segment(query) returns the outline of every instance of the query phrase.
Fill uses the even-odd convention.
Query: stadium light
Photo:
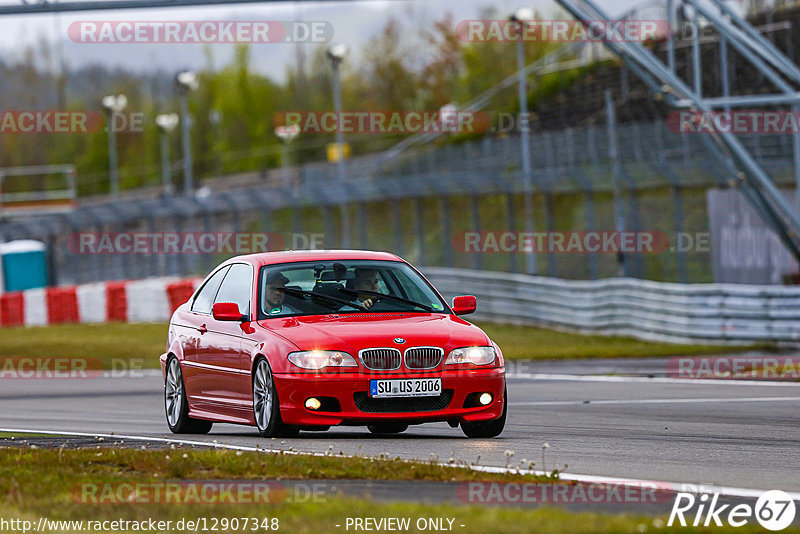
[[[101,102],[103,106],[106,111],[111,112],[118,113],[124,110],[127,105],[127,98],[123,93],[118,95],[108,95],[102,98]]]
[[[178,88],[182,127],[182,143],[183,159],[184,181],[184,191],[186,195],[192,194],[193,190],[192,157],[191,152],[190,137],[191,119],[189,115],[188,104],[188,94],[192,91],[198,90],[199,85],[196,73],[192,71],[187,70],[178,73],[175,78],[176,86]]]
[[[125,108],[127,104],[127,97],[123,94],[117,95],[107,95],[102,98],[101,103],[108,117],[107,138],[108,136],[109,170],[110,190],[112,197],[116,198],[119,191],[119,185],[118,162],[116,140],[116,114],[122,112]]]
[[[338,66],[338,64],[345,58],[349,51],[348,45],[342,43],[338,43],[332,45],[327,49],[326,54],[330,61]]]
[[[162,132],[169,133],[173,131],[177,125],[179,121],[179,116],[174,113],[169,114],[161,114],[156,116],[155,120],[156,124]]]
[[[176,75],[176,83],[188,91],[193,91],[199,89],[199,84],[197,80],[197,74],[193,71],[182,71]]]
[[[509,19],[513,22],[522,22],[531,21],[535,19],[534,11],[530,8],[526,7],[519,7],[515,12],[510,15]]]
[[[518,84],[518,93],[520,112],[520,117],[519,121],[520,133],[522,168],[524,191],[524,217],[525,231],[529,234],[533,232],[533,217],[531,159],[529,135],[529,120],[527,102],[527,81],[525,69],[523,30],[526,22],[534,19],[535,15],[532,9],[522,6],[509,16],[509,21],[519,24],[519,37],[516,44],[517,48]],[[536,269],[534,252],[531,250],[526,253],[526,270],[528,274],[536,274]]]
[[[162,178],[165,194],[170,195],[173,193],[170,158],[169,135],[177,126],[180,119],[176,113],[162,114],[156,116],[155,122],[160,132],[161,154]]]
[[[337,150],[338,154],[337,161],[337,177],[340,183],[344,182],[346,174],[344,164],[344,142],[341,124],[342,100],[340,80],[340,65],[348,53],[349,50],[346,44],[338,43],[328,47],[326,55],[331,64],[333,72],[333,85],[334,109],[337,119],[336,138]],[[350,248],[350,235],[349,215],[346,204],[341,204],[340,208],[342,231],[342,248]]]

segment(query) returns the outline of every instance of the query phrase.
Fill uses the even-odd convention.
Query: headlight
[[[470,363],[476,365],[488,365],[495,361],[495,352],[493,347],[465,347],[452,350],[445,361],[445,365],[454,364],[461,364]]]
[[[357,363],[352,356],[345,352],[339,351],[329,351],[316,350],[312,351],[293,352],[288,355],[289,361],[300,368],[312,370],[319,370],[328,367],[357,367]]]

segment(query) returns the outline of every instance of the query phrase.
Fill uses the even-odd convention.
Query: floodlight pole
[[[109,123],[107,127],[109,167],[110,187],[110,191],[112,198],[116,199],[119,193],[118,157],[117,154],[116,133],[114,128],[116,112],[112,110],[108,110]]]
[[[104,96],[101,102],[103,107],[106,112],[108,118],[107,131],[108,145],[109,171],[110,191],[112,198],[117,198],[119,191],[118,156],[117,154],[116,133],[115,129],[116,121],[116,114],[124,109],[128,101],[124,94]]]
[[[615,231],[621,236],[626,230],[626,224],[624,208],[622,202],[622,194],[620,181],[621,165],[619,155],[616,125],[616,112],[612,93],[611,89],[606,89],[604,94],[607,122],[607,133],[609,141],[609,158],[611,162],[611,166],[613,186],[613,198]],[[624,253],[620,249],[617,253],[618,274],[624,276],[629,276],[630,269]]]
[[[170,158],[169,135],[163,128],[160,133],[161,162],[162,178],[165,195],[171,195],[173,192],[171,170]]]
[[[191,119],[189,115],[188,104],[188,89],[180,89],[180,93],[179,97],[181,114],[181,127],[184,180],[184,194],[191,195],[194,189],[192,169],[192,160],[190,134],[191,123]]]
[[[518,74],[519,78],[518,87],[518,94],[520,110],[520,118],[519,122],[520,130],[521,157],[523,181],[524,213],[524,224],[526,234],[533,235],[533,208],[532,195],[533,191],[531,167],[529,116],[527,102],[527,81],[525,69],[524,44],[524,19],[517,18],[515,13],[510,20],[519,24],[519,37],[516,44]],[[525,252],[526,262],[526,273],[531,274],[536,274],[535,256],[533,249]],[[531,239],[531,243],[536,242]]]
[[[165,194],[172,195],[174,191],[172,180],[171,164],[170,157],[170,145],[169,135],[177,125],[180,120],[176,113],[158,115],[154,119],[160,133],[161,165],[162,180]]]
[[[336,137],[337,151],[337,178],[339,183],[339,187],[343,187],[344,182],[346,178],[344,144],[343,132],[341,123],[342,105],[342,99],[340,79],[340,65],[343,59],[343,54],[332,54],[333,47],[328,49],[328,57],[331,63],[333,74],[332,80],[333,84],[333,89],[334,109],[337,119]],[[350,247],[350,227],[348,207],[345,202],[339,205],[340,210],[342,243],[342,247],[346,249]]]
[[[175,78],[175,82],[178,92],[181,117],[182,150],[183,154],[184,186],[184,191],[187,196],[193,195],[194,190],[190,134],[191,124],[191,118],[189,114],[188,101],[188,96],[190,92],[196,90],[199,86],[195,72],[188,70],[177,73]]]

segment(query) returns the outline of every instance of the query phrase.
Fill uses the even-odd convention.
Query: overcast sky
[[[537,9],[545,16],[552,16],[556,11],[556,2],[548,0],[533,0],[527,3],[516,0],[374,0],[341,2],[272,2],[260,4],[237,4],[196,8],[169,8],[83,12],[57,15],[48,14],[28,16],[13,15],[0,18],[0,53],[5,60],[20,59],[25,45],[38,43],[44,40],[51,43],[60,41],[68,65],[72,68],[94,63],[124,67],[138,71],[161,68],[168,70],[203,67],[206,62],[202,44],[97,44],[74,42],[68,38],[67,31],[71,23],[83,21],[219,21],[225,20],[282,21],[299,20],[329,22],[333,29],[333,42],[346,42],[354,52],[359,50],[367,40],[381,30],[390,17],[394,17],[409,31],[416,33],[421,25],[428,25],[451,12],[455,21],[475,19],[484,8],[493,7],[500,13],[510,13],[518,7],[527,6]],[[275,79],[283,79],[287,64],[295,61],[295,46],[304,46],[309,55],[316,45],[277,44],[252,44],[251,53],[253,67]],[[217,68],[230,62],[233,44],[210,44]],[[633,0],[599,0],[611,14],[616,14],[637,2]],[[0,4],[19,3],[19,0],[0,0]],[[356,55],[348,60],[358,62]]]

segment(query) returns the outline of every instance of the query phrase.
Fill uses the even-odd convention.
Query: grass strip
[[[44,358],[51,357],[100,359],[106,369],[120,370],[158,368],[158,357],[165,349],[167,324],[136,324],[110,323],[101,325],[84,324],[78,325],[55,325],[44,327],[15,327],[2,329],[3,342],[0,346],[0,358]],[[479,323],[489,336],[499,344],[507,360],[528,359],[601,358],[668,356],[716,354],[740,352],[756,348],[769,349],[769,346],[729,347],[725,346],[685,345],[648,342],[626,337],[590,336],[530,327]]]
[[[68,436],[61,434],[56,433],[50,434],[39,433],[21,432],[0,432],[0,438],[12,438],[16,439],[23,438],[52,438],[63,437],[67,438]]]
[[[528,509],[449,504],[379,503],[364,499],[331,496],[312,500],[287,499],[273,504],[255,503],[178,503],[130,500],[87,504],[76,490],[81,484],[150,483],[179,480],[219,480],[314,479],[429,480],[538,481],[530,476],[479,473],[465,469],[452,469],[430,464],[411,464],[386,458],[377,460],[331,457],[314,457],[181,448],[156,450],[122,449],[54,449],[0,448],[0,496],[0,517],[31,520],[35,525],[40,517],[61,520],[172,520],[206,518],[210,521],[237,518],[278,518],[279,531],[305,533],[344,532],[347,517],[409,517],[413,526],[419,518],[453,519],[453,531],[469,533],[524,533],[561,534],[675,532],[709,532],[708,528],[665,527],[666,517],[652,517],[645,514],[577,512],[551,506]],[[760,531],[755,524],[739,528],[713,528],[714,532],[747,534]],[[251,532],[230,526],[222,531]],[[800,532],[796,526],[782,532],[793,534]],[[172,527],[170,532],[191,531]],[[415,525],[406,532],[419,532]],[[60,532],[74,531],[62,526]]]

